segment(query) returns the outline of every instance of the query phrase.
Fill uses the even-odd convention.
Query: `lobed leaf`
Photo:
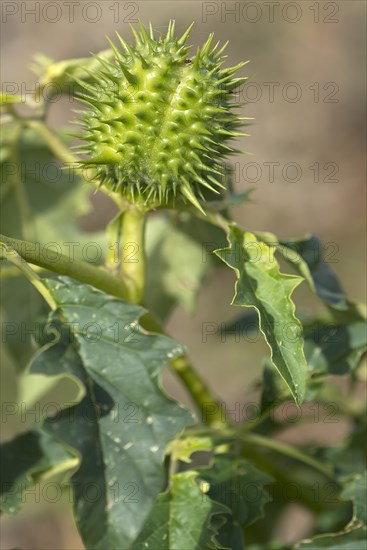
[[[244,548],[243,529],[265,516],[264,507],[272,498],[263,486],[274,481],[270,476],[259,470],[246,459],[238,459],[228,454],[217,454],[210,468],[200,470],[200,477],[208,483],[208,494],[213,500],[221,503],[231,512],[230,516],[226,515],[224,524],[221,528],[218,537],[223,546],[240,550]]]
[[[72,478],[75,498],[74,506],[77,525],[87,549],[128,548],[137,536],[150,512],[159,492],[164,489],[165,475],[162,465],[167,444],[193,419],[189,413],[166,396],[159,384],[159,377],[164,364],[183,353],[183,348],[168,337],[145,333],[138,324],[143,308],[113,298],[88,286],[60,276],[57,280],[44,280],[60,308],[49,319],[57,335],[57,343],[47,344],[31,364],[31,371],[52,375],[67,371],[81,380],[87,390],[84,398],[78,405],[62,411],[57,418],[45,423],[43,428],[77,451],[81,458],[81,466]]]
[[[336,274],[329,264],[333,262],[335,251],[332,247],[328,257],[325,258],[325,251],[320,239],[313,234],[302,239],[292,239],[284,241],[279,241],[275,235],[269,232],[256,232],[255,235],[270,246],[275,246],[278,253],[283,259],[293,266],[298,273],[307,281],[310,287],[326,305],[341,311],[348,309],[348,304],[346,295]]]
[[[293,265],[298,272],[302,275],[309,284],[313,291],[328,305],[337,309],[344,310],[348,307],[345,293],[336,274],[325,260],[323,247],[321,241],[314,235],[301,239],[294,239],[286,241],[280,241],[278,247],[279,251],[284,259]]]
[[[305,392],[307,373],[307,365],[304,354],[303,348],[302,325],[295,316],[295,307],[291,299],[292,292],[303,280],[299,277],[280,273],[278,264],[274,256],[275,249],[258,240],[253,234],[247,232],[243,233],[237,226],[232,224],[228,238],[230,246],[214,252],[228,265],[236,271],[237,277],[235,292],[232,304],[247,307],[255,307],[258,313],[260,329],[271,351],[271,360],[273,365],[287,384],[297,404],[301,403]]]

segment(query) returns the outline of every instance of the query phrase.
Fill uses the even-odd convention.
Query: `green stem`
[[[335,477],[333,473],[332,467],[326,465],[314,458],[306,454],[299,449],[278,440],[271,439],[262,435],[253,433],[244,435],[241,426],[238,428],[227,426],[219,430],[217,426],[210,425],[211,429],[203,427],[197,427],[187,428],[182,436],[183,438],[192,436],[203,437],[209,437],[215,440],[232,442],[240,440],[245,444],[244,449],[246,455],[257,454],[256,447],[259,446],[265,447],[302,463],[316,470],[328,478],[335,481]],[[262,453],[260,456],[265,457]]]
[[[42,254],[42,246],[38,243],[27,242],[0,235],[0,242],[12,248],[25,260],[30,263],[59,274],[66,275],[93,286],[120,299],[129,300],[132,290],[123,280],[99,268],[79,260],[69,258],[63,254],[51,261],[46,254]],[[184,384],[200,411],[203,411],[202,418],[203,423],[216,427],[227,425],[221,405],[213,396],[203,380],[185,357],[181,357],[172,361],[170,366]],[[148,313],[141,318],[141,324],[148,330],[160,333],[164,333],[163,327]]]
[[[144,293],[145,281],[145,250],[144,246],[145,218],[144,212],[135,207],[128,207],[124,213],[122,223],[123,252],[122,257],[122,278],[118,278],[102,269],[78,260],[73,260],[63,254],[53,260],[42,254],[41,244],[23,241],[0,235],[0,241],[12,247],[23,259],[32,264],[56,273],[69,276],[119,298],[135,302],[141,302]],[[204,382],[186,358],[182,357],[172,361],[171,366],[186,387],[198,407],[202,412],[202,421],[208,425],[225,426],[227,421],[223,415],[221,404],[217,402]],[[77,171],[82,172],[77,163],[79,159],[69,151],[58,137],[40,120],[29,119],[21,121],[27,126],[39,134],[59,160],[67,164],[73,165]],[[122,208],[126,207],[126,203],[119,195],[110,192],[96,181],[91,181],[95,186],[110,197]],[[150,314],[145,314],[143,324],[152,327],[155,332],[164,332],[162,328]],[[209,415],[208,407],[212,411]]]
[[[17,267],[9,266],[1,266],[0,264],[0,280],[5,280],[10,278],[17,277],[21,274],[19,274],[19,270]],[[34,272],[38,273],[42,272],[47,271],[40,267],[34,265],[33,270]]]
[[[47,144],[51,150],[59,160],[66,164],[73,164],[78,163],[79,159],[73,155],[57,136],[41,121],[39,120],[28,119],[23,122],[30,128],[40,135]]]
[[[186,356],[182,356],[172,360],[169,365],[171,369],[181,381],[187,390],[199,410],[202,423],[214,429],[222,430],[230,425],[228,417],[221,403],[215,398],[206,384],[197,371],[191,364]],[[160,324],[150,313],[147,313],[140,318],[140,324],[148,331],[153,332],[164,333],[164,330]],[[210,430],[210,434],[214,433]]]
[[[213,396],[211,392],[197,372],[191,365],[186,357],[180,357],[173,360],[170,365],[172,369],[179,377],[189,392],[199,409],[201,416],[201,421],[205,424],[218,429],[228,426],[229,422],[222,405]]]
[[[225,218],[220,214],[216,212],[209,212],[211,211],[207,212],[205,218],[203,215],[202,217],[205,221],[205,219],[214,225],[223,229],[225,233],[228,233],[230,225],[231,222]]]
[[[18,142],[21,132],[21,126],[19,126],[14,137],[13,136],[12,151],[10,159],[17,168],[17,173],[13,175],[12,181],[14,188],[16,199],[18,203],[21,221],[22,231],[22,237],[29,238],[30,236],[29,230],[32,217],[32,212],[29,205],[28,198],[23,185],[21,178],[19,157],[18,152]]]
[[[11,247],[18,253],[20,257],[30,263],[60,274],[69,276],[85,283],[90,284],[99,289],[105,292],[126,300],[129,295],[129,290],[124,281],[107,272],[100,268],[79,260],[61,254],[52,259],[44,252],[41,244],[24,241],[0,235],[0,242]]]
[[[246,434],[243,438],[243,442],[252,445],[260,445],[285,455],[291,458],[299,461],[315,469],[330,479],[335,479],[331,468],[322,463],[298,449],[297,448],[280,441],[268,438],[259,434],[252,434]]]
[[[22,258],[14,249],[14,248],[2,242],[0,244],[0,251],[2,249],[1,258],[9,261],[17,267],[21,271],[22,271],[27,278],[31,283],[38,291],[48,304],[52,310],[56,310],[57,306],[56,302],[51,294],[47,288],[44,284],[42,280],[36,273]]]
[[[130,296],[130,301],[134,303],[140,303],[143,298],[145,286],[145,234],[146,214],[136,206],[130,205],[122,215],[122,227],[121,233],[122,243],[120,243],[121,249],[121,272],[123,277],[131,283]]]
[[[145,281],[145,231],[146,213],[137,206],[130,205],[123,214],[121,231],[122,243],[122,258],[121,267],[122,273],[126,280],[131,281],[132,285],[129,296],[130,300],[136,303],[140,303],[144,295]],[[202,422],[213,427],[223,427],[227,425],[227,419],[221,405],[213,396],[205,383],[190,363],[186,357],[180,357],[171,361],[170,366],[185,386],[199,409]],[[148,313],[142,319],[142,325],[156,332],[164,332],[161,325]]]

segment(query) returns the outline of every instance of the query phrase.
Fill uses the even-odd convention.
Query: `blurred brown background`
[[[57,60],[72,57],[82,57],[106,48],[105,34],[112,37],[116,29],[127,41],[131,38],[130,23],[151,21],[155,30],[164,32],[169,19],[176,19],[177,33],[183,32],[191,22],[195,22],[190,41],[194,51],[214,30],[217,40],[229,41],[227,52],[230,65],[249,58],[251,62],[240,73],[251,76],[250,82],[241,89],[241,99],[249,102],[243,109],[243,115],[257,118],[249,129],[251,136],[241,140],[241,147],[253,154],[231,159],[235,169],[235,183],[238,191],[254,186],[253,203],[234,210],[234,216],[246,229],[272,231],[281,238],[300,237],[310,232],[318,234],[327,246],[326,253],[335,251],[333,267],[341,277],[350,299],[362,302],[365,298],[365,99],[365,81],[366,3],[362,1],[234,2],[161,1],[129,2],[107,0],[101,1],[43,2],[2,2],[2,83],[17,83],[28,91],[34,88],[36,78],[28,67],[34,54],[41,52]],[[211,385],[229,405],[246,400],[245,388],[260,372],[261,357],[267,352],[263,344],[234,344],[230,338],[224,343],[215,335],[202,342],[202,324],[207,321],[220,323],[242,313],[228,306],[233,294],[232,273],[222,271],[208,283],[200,294],[198,311],[193,318],[179,309],[168,324],[172,334],[189,346],[192,358]],[[52,505],[30,500],[17,518],[4,520],[1,548],[48,549],[76,549],[82,547],[68,511],[62,502]],[[73,117],[67,99],[54,103],[49,122],[52,126],[66,126]],[[112,214],[108,203],[97,200],[94,218],[97,227]],[[299,302],[305,309],[317,302],[302,288],[295,292]],[[171,393],[187,402],[186,396],[168,374],[165,381]]]

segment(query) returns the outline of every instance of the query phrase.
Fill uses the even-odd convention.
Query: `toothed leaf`
[[[254,235],[247,232],[243,233],[240,229],[232,224],[229,235],[229,247],[215,251],[218,256],[230,267],[236,271],[237,277],[235,294],[232,304],[247,307],[254,307],[258,311],[260,328],[271,351],[271,359],[272,363],[287,384],[296,402],[300,404],[304,397],[307,374],[307,366],[303,349],[302,325],[294,315],[295,307],[291,299],[292,292],[303,280],[299,277],[280,273],[278,264],[274,256],[275,249],[256,239]]]
[[[70,407],[45,423],[44,429],[78,452],[82,463],[73,478],[75,518],[86,548],[100,549],[111,548],[129,548],[142,528],[160,491],[165,489],[165,473],[163,467],[166,446],[192,419],[190,414],[167,396],[160,388],[159,378],[162,368],[170,359],[183,353],[182,347],[166,336],[146,333],[139,325],[138,319],[144,311],[141,307],[123,302],[85,285],[61,276],[55,280],[44,280],[59,307],[49,318],[57,336],[54,343],[48,342],[32,362],[31,371],[51,375],[69,371],[85,385],[86,395],[78,405]]]

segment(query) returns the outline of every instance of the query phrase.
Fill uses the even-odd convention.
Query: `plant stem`
[[[255,448],[258,446],[266,447],[274,451],[289,457],[302,463],[316,470],[331,480],[335,481],[335,477],[333,473],[332,467],[324,464],[313,457],[308,455],[301,450],[278,440],[273,439],[254,433],[246,433],[244,436],[241,425],[239,428],[226,426],[220,430],[220,426],[215,426],[210,423],[211,431],[209,428],[195,427],[189,428],[185,430],[183,437],[190,437],[191,435],[199,437],[209,437],[215,440],[219,440],[223,441],[228,440],[228,443],[241,440],[245,444],[244,451],[246,455],[258,454]],[[259,454],[263,458],[265,459],[264,454]],[[270,460],[269,464],[273,464]]]
[[[42,280],[36,273],[27,263],[23,261],[22,257],[11,247],[7,244],[0,242],[0,251],[2,249],[1,258],[9,261],[21,271],[31,283],[38,291],[48,304],[52,310],[56,310],[57,306],[56,302],[50,292],[44,284]]]
[[[42,245],[39,243],[34,243],[11,238],[6,236],[0,235],[0,241],[14,249],[18,253],[21,258],[30,263],[60,274],[69,276],[93,286],[105,292],[126,300],[129,295],[129,289],[125,282],[104,270],[82,261],[81,261],[62,254],[51,260],[47,254],[43,254]]]
[[[78,163],[79,159],[73,155],[57,136],[40,120],[29,119],[25,119],[24,122],[28,127],[32,129],[42,137],[56,157],[64,163],[67,164],[73,164]]]
[[[201,414],[201,421],[205,424],[218,429],[228,426],[228,419],[222,406],[213,396],[209,389],[196,371],[191,365],[186,357],[180,357],[171,361],[170,365],[173,370],[179,377],[189,392],[199,409]]]
[[[137,206],[130,205],[122,215],[122,255],[121,270],[124,277],[132,283],[129,296],[130,301],[137,303],[141,302],[144,294],[145,280],[145,231],[146,213]],[[179,357],[170,362],[171,369],[175,372],[187,389],[199,409],[202,422],[213,427],[223,427],[227,425],[227,419],[219,402],[214,398],[209,389],[186,357]],[[143,325],[154,331],[163,332],[162,326],[148,313],[142,318]]]
[[[123,280],[99,268],[82,261],[70,258],[65,255],[60,255],[52,261],[46,254],[42,254],[42,245],[35,243],[20,240],[0,235],[0,241],[14,249],[25,261],[56,273],[72,277],[82,282],[92,285],[96,288],[121,299],[129,300],[131,293],[135,291]],[[222,427],[227,425],[226,419],[220,403],[215,399],[206,385],[186,357],[181,357],[172,361],[170,366],[184,384],[202,414],[202,422],[211,426]],[[147,313],[141,319],[142,326],[148,330],[160,333],[165,333],[160,324],[151,314]]]
[[[21,134],[21,126],[19,126],[16,131],[15,135],[13,137],[12,149],[9,163],[14,163],[18,169],[11,179],[19,209],[21,221],[22,237],[30,238],[30,234],[29,229],[32,218],[32,213],[29,204],[28,199],[21,177],[19,168],[20,166],[18,150],[18,141]]]
[[[206,217],[202,216],[202,219],[205,219],[214,225],[223,229],[225,233],[228,233],[230,225],[231,222],[225,218],[219,213],[215,212],[206,212]]]
[[[145,222],[146,217],[144,212],[135,206],[128,206],[122,217],[122,277],[118,278],[102,269],[61,254],[58,258],[53,260],[42,254],[42,246],[38,243],[27,242],[0,235],[0,241],[10,246],[27,262],[59,274],[66,275],[93,286],[116,297],[137,303],[142,301],[145,284],[145,251],[144,244]],[[202,422],[212,426],[222,427],[228,425],[227,420],[221,406],[213,396],[203,380],[185,357],[181,357],[171,361],[171,367],[186,387],[202,414]],[[74,166],[76,171],[85,176],[77,164],[79,160],[41,120],[27,119],[21,121],[27,126],[37,132],[47,144],[56,157],[63,163]],[[99,185],[98,181],[91,181],[93,185],[113,199],[122,208],[126,207],[126,202],[118,195]],[[162,328],[150,314],[145,314],[143,323],[152,326],[155,332],[165,332]]]
[[[16,266],[0,266],[0,280],[5,280],[10,278],[17,277],[20,275],[19,270]],[[35,265],[33,265],[33,271],[37,273],[48,272],[45,269]]]
[[[130,301],[134,303],[140,303],[143,298],[145,286],[145,234],[146,214],[137,206],[129,205],[122,215],[121,240],[120,246],[121,258],[121,273],[123,277],[130,282]]]
[[[215,429],[222,429],[229,426],[230,422],[222,405],[213,395],[208,387],[195,368],[191,364],[186,356],[182,356],[172,360],[169,365],[171,369],[178,377],[186,388],[201,414],[201,421],[205,424]],[[147,313],[140,318],[140,324],[147,330],[151,332],[162,333],[166,333],[160,324],[150,313]]]
[[[334,479],[332,469],[310,456],[304,453],[300,450],[292,446],[280,441],[268,438],[259,434],[250,433],[252,434],[246,434],[243,438],[243,442],[251,445],[254,444],[263,446],[290,457],[291,458],[302,462],[315,469],[330,479]]]

